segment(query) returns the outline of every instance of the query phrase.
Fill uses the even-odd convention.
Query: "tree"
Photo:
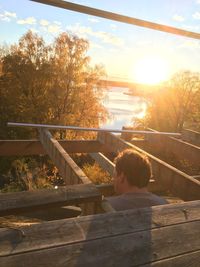
[[[95,66],[93,69],[89,64],[89,58],[86,54],[88,47],[88,42],[75,36],[70,36],[63,32],[55,41],[53,45],[53,56],[51,59],[54,73],[52,83],[54,84],[52,87],[52,98],[54,106],[52,102],[52,114],[54,114],[54,118],[55,123],[69,125],[91,127],[98,127],[100,122],[105,121],[107,114],[106,110],[101,104],[101,100],[104,90],[100,87],[98,82],[100,78],[104,73],[102,66]],[[77,132],[72,136],[77,136],[81,132]],[[83,133],[81,133],[82,137]]]
[[[148,126],[154,128],[158,130],[167,131],[171,131],[180,132],[183,128],[189,125],[197,125],[194,127],[199,127],[200,125],[200,74],[188,71],[183,71],[176,74],[169,82],[159,93],[155,95],[150,104],[145,121]]]
[[[51,124],[58,124],[78,126],[97,127],[107,118],[107,113],[101,102],[105,90],[99,86],[99,78],[104,74],[104,70],[102,66],[90,67],[90,59],[87,55],[89,44],[86,40],[64,33],[59,35],[52,44],[47,45],[42,37],[29,31],[21,38],[17,44],[11,46],[6,49],[0,48],[0,139],[9,139],[32,138],[37,136],[37,132],[27,128],[9,128],[5,126],[8,121],[21,122]],[[27,158],[20,158],[9,161],[5,158],[1,158],[1,172],[7,186],[4,190],[19,190],[31,188],[49,186],[49,184],[45,177],[49,177],[43,169],[36,166],[29,166],[36,162],[38,164],[41,160],[38,155],[35,162],[33,158],[27,164]],[[73,135],[67,130],[67,137],[87,137],[88,133],[84,135],[81,131]],[[61,138],[66,138],[66,131],[62,131],[53,134]],[[43,182],[39,184],[40,179],[33,178],[38,177],[43,178]],[[7,167],[4,167],[7,161]]]
[[[2,58],[2,73],[0,82],[1,108],[1,138],[6,138],[31,137],[32,134],[30,129],[16,129],[14,132],[13,129],[7,129],[6,125],[7,121],[12,121],[21,122],[25,121],[35,123],[48,121],[48,117],[49,102],[48,93],[50,86],[49,82],[50,76],[50,67],[48,59],[48,47],[46,47],[44,41],[39,36],[35,35],[31,32],[29,32],[20,39],[18,44],[10,47],[10,52]]]
[[[100,123],[106,119],[107,113],[105,109],[101,104],[101,100],[104,90],[100,87],[98,82],[100,77],[104,72],[103,67],[99,66],[91,67],[89,63],[90,59],[87,55],[87,50],[89,45],[86,40],[64,33],[60,34],[51,45],[46,45],[42,37],[29,31],[19,40],[18,44],[14,45],[9,48],[7,53],[1,53],[0,99],[0,105],[1,125],[0,138],[26,138],[35,136],[35,132],[28,129],[17,129],[15,130],[6,128],[6,122],[9,121],[35,123],[58,124],[82,126],[98,127]]]

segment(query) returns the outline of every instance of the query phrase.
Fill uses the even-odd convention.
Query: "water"
[[[136,96],[133,96],[125,94],[124,93],[128,92],[128,88],[121,88],[111,87],[108,91],[106,96],[104,100],[103,99],[103,104],[108,110],[111,115],[111,117],[109,121],[105,124],[101,126],[102,128],[113,129],[121,129],[123,125],[124,126],[129,126],[134,124],[134,120],[137,118],[143,118],[145,115],[147,107],[147,104],[145,100],[140,97]]]

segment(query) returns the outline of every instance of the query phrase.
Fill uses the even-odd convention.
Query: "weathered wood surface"
[[[194,145],[174,137],[157,135],[146,135],[144,140],[137,141],[131,140],[132,135],[127,136],[125,135],[121,135],[122,137],[124,136],[125,141],[131,141],[131,143],[135,145],[140,147],[140,148],[148,151],[149,150],[159,154],[160,153],[170,154],[170,153],[180,160],[186,160],[191,163],[192,163],[192,165],[200,166],[200,147]],[[155,130],[150,128],[146,129],[153,132],[158,132]],[[130,127],[123,127],[126,129],[133,129]]]
[[[58,141],[54,139],[49,131],[45,129],[41,129],[39,130],[40,134],[40,140],[48,154],[58,169],[60,174],[63,178],[66,184],[76,184],[81,183],[88,184],[92,182],[89,179],[73,160],[69,155],[58,142]]]
[[[187,129],[183,129],[182,132],[182,139],[195,145],[200,146],[200,132],[195,131]]]
[[[15,155],[17,156],[34,155],[47,154],[40,141],[38,140],[0,140],[0,156],[11,156]],[[85,153],[104,152],[109,152],[107,148],[102,144],[97,141],[91,140],[58,140],[58,143],[65,149],[67,153]]]
[[[58,141],[53,138],[50,132],[46,129],[39,129],[40,136],[40,140],[48,154],[54,163],[57,167],[66,184],[77,184],[81,183],[86,184],[92,184],[88,177],[85,174],[73,160],[69,155],[62,147],[58,142]],[[96,203],[92,200],[91,199],[90,203],[84,204],[80,204],[82,211],[84,215],[93,214],[96,212],[96,208],[97,200]],[[94,185],[93,187],[94,192],[95,190],[99,198],[101,201],[101,197]]]
[[[43,223],[41,224],[23,227],[16,229],[8,229],[4,228],[0,229],[0,266],[18,267],[25,266],[56,266],[60,267],[69,266],[127,266],[142,266],[167,267],[171,266],[176,267],[189,266],[198,267],[200,246],[200,200],[187,203],[157,206],[156,207],[103,214]],[[190,258],[189,265],[183,265],[186,254]]]
[[[174,155],[177,159],[181,160],[185,160],[191,163],[195,166],[196,165],[197,167],[200,166],[200,147],[194,145],[179,139],[173,137],[161,136],[148,136],[148,142],[146,143],[146,147],[149,148],[156,153],[165,153]]]
[[[184,200],[196,200],[200,199],[200,182],[188,175],[180,171],[174,167],[170,165],[132,144],[124,141],[118,137],[112,134],[108,133],[98,133],[98,140],[102,142],[103,144],[107,146],[115,152],[117,153],[123,150],[128,148],[130,149],[134,149],[148,156],[150,161],[152,165],[154,178],[159,184],[163,189],[165,191],[169,190],[172,194],[179,197]]]
[[[144,267],[195,267],[200,266],[200,251],[194,251],[196,252],[187,253],[174,257],[167,259],[157,261],[150,264],[146,264],[141,266]]]
[[[101,195],[94,185],[90,184],[80,184],[78,185],[58,187],[57,189],[44,189],[32,191],[28,191],[12,193],[0,193],[0,215],[7,214],[11,214],[17,212],[25,211],[29,211],[35,209],[56,206],[69,205],[74,204],[78,204],[88,202],[92,202],[101,201]]]
[[[107,171],[112,177],[113,173],[115,167],[115,164],[111,161],[105,156],[101,153],[89,153],[89,154],[98,164],[102,169],[106,171]]]
[[[196,175],[191,177],[195,178],[194,179],[200,180],[200,175]]]

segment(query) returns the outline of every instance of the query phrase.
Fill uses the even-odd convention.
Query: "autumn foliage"
[[[46,44],[42,37],[29,31],[20,39],[18,43],[7,48],[7,50],[3,49],[0,50],[1,54],[0,62],[1,66],[0,81],[0,139],[30,138],[36,134],[27,129],[14,129],[5,127],[8,121],[34,123],[55,124],[79,126],[90,127],[98,127],[100,123],[106,120],[107,114],[105,108],[101,105],[101,101],[104,91],[99,85],[99,78],[104,74],[104,70],[102,66],[97,66],[92,67],[87,52],[89,44],[86,40],[68,34],[64,32],[57,37],[52,44]],[[61,137],[65,137],[66,133],[62,131]]]
[[[147,111],[147,114],[143,122],[146,126],[162,131],[170,131],[181,132],[183,128],[190,128],[200,130],[200,74],[198,73],[187,71],[181,71],[175,74],[170,81],[163,86],[152,98],[149,102],[149,107]]]

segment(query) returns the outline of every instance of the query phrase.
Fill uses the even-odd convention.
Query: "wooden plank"
[[[0,215],[6,214],[10,214],[27,210],[40,208],[41,209],[50,206],[58,206],[76,204],[87,202],[99,201],[101,200],[101,196],[99,192],[94,185],[90,184],[82,184],[78,185],[58,187],[57,189],[44,189],[32,191],[28,191],[12,193],[0,193]]]
[[[174,257],[167,259],[157,261],[150,264],[146,264],[141,266],[144,267],[195,267],[200,266],[200,250],[193,252],[184,254]]]
[[[183,129],[182,132],[182,136],[181,134],[182,139],[195,145],[200,146],[200,132],[195,131],[188,129]]]
[[[184,200],[195,200],[200,199],[200,182],[188,175],[182,172],[170,165],[152,155],[141,149],[129,143],[124,141],[118,137],[112,134],[108,133],[98,133],[98,140],[111,149],[117,153],[125,149],[134,149],[148,156],[150,161],[152,165],[154,178],[156,182],[157,182],[162,186],[164,191],[168,190],[174,195],[179,197]]]
[[[19,267],[24,262],[30,266],[35,266],[35,260],[41,266],[136,266],[157,261],[171,257],[175,257],[180,255],[200,250],[200,239],[196,237],[200,236],[200,201],[192,202],[174,205],[166,205],[149,208],[112,213],[93,216],[89,216],[72,219],[49,222],[28,227],[22,227],[18,229],[0,229],[0,238],[0,266],[11,266]]]
[[[200,166],[200,147],[191,144],[182,140],[173,137],[160,135],[150,135],[146,136],[146,141],[135,141],[131,142],[131,136],[128,136],[128,140],[126,134],[125,136],[126,137],[125,141],[129,141],[133,144],[140,147],[142,149],[147,150],[154,151],[154,153],[166,153],[166,154],[170,153],[176,156],[177,159],[182,160],[186,160],[191,163],[192,163],[192,165]],[[148,128],[148,130],[154,132],[159,132],[155,130],[153,130],[155,129]],[[131,127],[122,127],[125,129],[134,129]]]
[[[73,3],[65,1],[57,0],[30,0],[32,1],[41,3],[61,8],[74,11],[79,12],[90,15],[96,16],[107,19],[115,21],[121,22],[146,28],[151,29],[158,31],[166,32],[172,34],[188,37],[196,39],[200,39],[200,34],[198,33],[193,32],[170,26],[160,24],[148,21],[135,18],[126,16],[111,12],[98,9],[86,6]]]
[[[148,141],[146,144],[146,148],[150,149],[149,148],[157,153],[165,153],[170,154],[168,153],[174,154],[177,159],[182,160],[186,160],[194,165],[199,166],[200,166],[200,147],[194,145],[179,139],[173,137],[163,136],[149,135],[148,137]]]
[[[99,165],[102,169],[106,171],[107,171],[112,177],[113,173],[115,167],[115,164],[111,161],[105,156],[101,153],[89,153],[89,154]]]
[[[195,178],[194,179],[200,180],[200,175],[196,175],[191,177]]]
[[[43,147],[40,141],[38,140],[0,140],[0,156],[18,156],[33,155],[46,154],[46,152]],[[67,153],[85,153],[104,152],[109,152],[107,148],[102,144],[97,141],[91,140],[58,140],[59,144],[65,149]]]
[[[104,184],[96,185],[96,187],[101,194],[103,196],[108,197],[106,196],[111,196],[115,194],[114,189],[113,183],[109,184]]]
[[[54,163],[57,167],[61,176],[62,176],[66,184],[70,183],[75,184],[79,179],[81,183],[88,184],[92,182],[89,179],[73,160],[69,155],[58,142],[58,141],[54,139],[49,131],[45,129],[41,129],[39,130],[40,134],[40,140],[51,159],[52,159]],[[73,172],[73,177],[77,178],[72,180],[72,174]]]
[[[197,166],[200,166],[200,147],[196,146],[184,141],[171,137],[170,138],[166,138],[167,141],[165,145],[166,145],[166,147],[169,152],[173,152],[173,154],[177,156],[177,158],[184,160],[186,160],[192,163]],[[163,142],[165,142],[165,139],[162,138]]]
[[[199,249],[200,243],[200,239],[196,238],[200,233],[200,221],[196,222],[192,222],[165,227],[150,231],[143,231],[136,233],[94,240],[89,242],[79,243],[68,245],[64,245],[60,247],[55,247],[48,249],[34,251],[0,258],[0,266],[21,267],[24,262],[29,266],[34,266],[37,261],[40,265],[38,266],[100,266],[114,266],[118,267],[125,266],[137,266],[148,263],[154,262],[165,258],[177,256],[185,253],[192,252]],[[188,230],[194,227],[194,232]],[[187,246],[189,242],[192,246]],[[166,243],[171,245],[166,246]]]
[[[70,219],[65,219],[57,221],[47,222],[43,224],[34,225],[18,228],[25,233],[25,238],[22,240],[15,240],[15,232],[13,229],[0,229],[0,240],[5,240],[1,243],[0,256],[14,254],[24,252],[26,251],[53,247],[54,245],[58,246],[89,240],[93,240],[106,237],[138,232],[138,231],[154,229],[180,223],[199,220],[200,218],[200,201],[194,201],[178,204],[157,206],[150,208],[136,209],[117,212],[113,215],[107,214],[93,215]],[[14,240],[18,244],[14,250],[12,250],[12,243]],[[3,246],[8,243],[10,246]],[[2,238],[6,236],[10,239]],[[55,231],[60,228],[59,232]]]

